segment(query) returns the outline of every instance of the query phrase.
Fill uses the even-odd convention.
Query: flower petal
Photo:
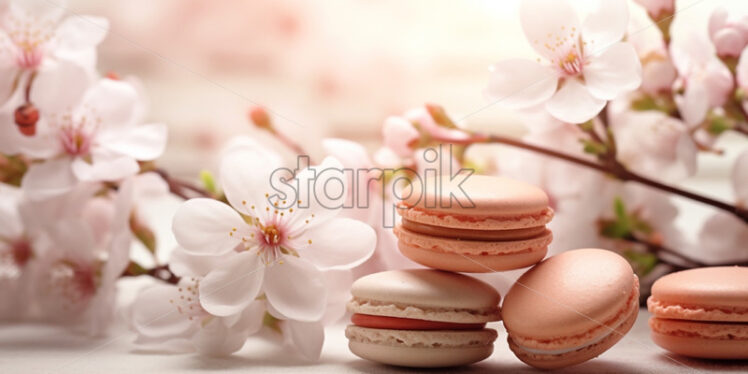
[[[489,67],[490,75],[489,82],[485,92],[489,98],[505,106],[519,109],[531,107],[542,103],[551,98],[556,91],[558,80],[556,73],[551,69],[531,60],[521,59],[509,59],[495,64]]]
[[[212,199],[202,198],[195,198],[187,201],[178,208],[173,219],[172,230],[178,243],[189,253],[197,255],[219,255],[224,254],[232,250],[240,243],[243,236],[248,237],[247,233],[248,229],[246,224],[238,213],[227,205]],[[234,227],[238,230],[233,231]]]
[[[202,355],[220,357],[229,355],[240,350],[244,345],[249,335],[246,330],[236,330],[226,326],[221,319],[212,319],[212,320],[200,328],[193,338],[193,343],[198,353]]]
[[[535,50],[547,59],[552,60],[557,57],[555,46],[559,39],[566,39],[570,43],[574,43],[581,29],[579,20],[575,11],[568,1],[564,0],[526,0],[521,2],[520,9],[520,19],[525,36]]]
[[[244,147],[238,147],[233,151],[227,152],[221,161],[220,176],[222,186],[229,203],[236,209],[247,215],[256,216],[258,211],[269,204],[265,195],[275,193],[271,184],[270,179],[274,171],[281,166],[277,163],[279,159],[272,153],[249,149]],[[256,211],[250,208],[256,205]]]
[[[196,330],[198,320],[189,320],[187,316],[178,312],[169,300],[178,299],[180,295],[175,285],[157,284],[140,292],[133,303],[133,307],[131,319],[133,329],[140,335],[150,338],[156,338],[169,339],[173,338],[188,337]]]
[[[167,127],[162,124],[148,124],[118,129],[103,133],[99,136],[99,140],[104,148],[119,154],[127,155],[137,160],[145,161],[152,160],[159,157],[163,152],[165,148],[167,140]]]
[[[576,79],[567,79],[559,90],[545,105],[546,110],[553,116],[562,121],[570,123],[582,123],[591,119],[599,113],[607,101],[598,99],[591,95],[586,87]]]
[[[290,320],[286,321],[286,330],[294,346],[303,357],[309,360],[317,360],[320,356],[324,341],[324,328],[321,322],[305,322]]]
[[[204,309],[215,316],[230,316],[240,312],[255,300],[263,283],[263,278],[265,274],[265,265],[260,261],[260,257],[255,252],[245,251],[225,259],[216,269],[212,271],[201,281],[199,286],[200,302]]]
[[[360,144],[349,140],[337,138],[326,138],[321,142],[325,152],[339,160],[346,168],[369,168],[374,167],[365,148]]]
[[[584,76],[587,88],[592,95],[601,100],[612,100],[620,94],[629,91],[636,89],[642,83],[642,71],[640,62],[634,47],[627,43],[618,42],[609,47],[600,54],[590,58],[588,65],[584,69]]]
[[[688,84],[683,95],[679,95],[675,96],[675,101],[679,111],[685,123],[692,128],[702,123],[706,117],[707,112],[709,108],[709,102],[707,89],[701,84]]]
[[[309,237],[313,243],[300,251],[303,258],[310,261],[320,270],[337,269],[350,269],[364,262],[372,255],[376,245],[377,238],[373,229],[368,225],[360,221],[348,218],[335,218],[307,231],[305,235]]]
[[[307,168],[298,173],[297,178],[298,182],[297,197],[302,202],[298,204],[299,212],[294,218],[298,222],[302,222],[301,217],[314,216],[307,228],[311,228],[315,225],[323,223],[338,213],[343,206],[347,197],[348,179],[343,170],[342,164],[335,157],[326,157],[321,164]]]
[[[130,125],[137,111],[138,99],[137,92],[132,85],[124,81],[118,81],[110,79],[99,79],[86,93],[83,99],[83,105],[93,108],[97,116],[101,118],[103,127],[109,128],[119,126]]]
[[[169,261],[169,269],[176,275],[181,277],[190,276],[204,276],[217,267],[227,258],[234,255],[230,252],[222,255],[213,256],[199,255],[192,254],[180,247],[177,247],[171,254]]]
[[[603,52],[614,44],[622,40],[628,26],[629,12],[626,0],[598,0],[596,3],[596,9],[591,12],[583,22],[582,31],[583,39],[586,43],[584,52],[586,56],[595,55]]]
[[[109,22],[106,18],[81,15],[76,15],[65,19],[57,29],[56,34],[61,48],[76,50],[94,47],[103,41],[109,29]]]
[[[317,321],[324,315],[327,298],[327,290],[324,283],[324,275],[309,262],[293,256],[284,256],[282,260],[267,269],[266,274],[264,288],[268,301],[276,311],[288,319],[303,321]]]
[[[71,190],[78,181],[72,171],[70,158],[62,158],[55,160],[50,160],[40,163],[31,165],[23,177],[21,183],[21,187],[29,198],[33,200],[40,200],[59,195]]]
[[[42,116],[47,116],[60,114],[75,107],[82,99],[91,81],[90,73],[84,68],[70,61],[60,60],[45,64],[40,68],[34,81],[30,95],[31,100],[39,110]]]
[[[72,168],[73,172],[78,179],[82,181],[117,181],[136,174],[140,168],[137,162],[132,158],[128,156],[123,156],[105,155],[94,155],[92,162],[88,162],[80,158],[75,158],[72,164]]]

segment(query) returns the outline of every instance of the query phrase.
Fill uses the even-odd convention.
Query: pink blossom
[[[708,30],[710,38],[716,49],[717,55],[724,57],[735,57],[739,56],[748,43],[748,16],[737,17],[729,17],[727,9],[721,7],[714,10],[709,20]]]
[[[408,120],[402,117],[391,116],[386,119],[382,130],[384,145],[390,148],[399,156],[404,158],[412,156],[415,144],[420,137],[419,133]]]
[[[102,79],[77,99],[72,95],[72,109],[66,105],[70,102],[60,99],[59,90],[64,89],[74,91],[79,83],[70,82],[70,86],[54,86],[54,82],[36,82],[42,86],[32,94],[33,100],[45,114],[39,124],[39,134],[22,144],[24,154],[46,160],[31,166],[22,181],[22,189],[27,192],[30,198],[42,199],[69,191],[79,181],[117,181],[139,172],[138,160],[144,161],[156,159],[163,152],[166,142],[166,127],[161,124],[141,124],[136,121],[138,99],[135,89],[125,82]]]
[[[610,116],[614,120],[611,124],[616,139],[617,155],[618,160],[632,170],[656,179],[673,180],[680,180],[695,173],[698,150],[692,138],[688,128],[684,123],[661,112],[655,111],[634,112],[626,111]]]
[[[733,77],[729,70],[718,58],[711,54],[711,47],[707,41],[697,36],[693,36],[687,39],[677,39],[671,45],[671,56],[679,75],[679,81],[675,84],[683,89],[683,94],[675,96],[675,101],[684,120],[690,127],[694,127],[702,123],[709,109],[720,107],[727,101],[734,87]]]
[[[596,9],[583,23],[579,21],[576,14],[568,1],[526,0],[521,3],[520,18],[525,35],[535,50],[545,59],[545,63],[522,59],[513,59],[502,61],[490,67],[491,76],[486,93],[492,99],[501,104],[518,109],[542,106],[556,118],[568,123],[582,123],[592,118],[601,111],[606,102],[625,92],[636,89],[641,83],[641,67],[634,48],[628,43],[622,41],[628,22],[628,9],[625,0],[599,1]]]
[[[92,74],[94,70],[96,52],[95,48],[104,38],[108,31],[108,21],[104,18],[76,15],[61,20],[66,2],[53,4],[38,0],[9,1],[7,12],[0,12],[0,103],[5,103],[11,94],[12,82],[17,78],[24,84],[32,71],[37,71],[39,79],[64,74],[59,68],[66,64],[72,64]],[[18,91],[24,91],[20,87]]]
[[[659,20],[665,15],[674,13],[675,4],[675,0],[633,0],[646,9],[648,13],[655,20]]]

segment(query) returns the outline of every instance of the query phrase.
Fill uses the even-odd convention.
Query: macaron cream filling
[[[351,321],[355,326],[381,329],[404,330],[480,330],[485,327],[485,323],[461,323],[434,321],[406,318],[371,315],[356,313],[351,316]]]
[[[500,241],[505,240],[520,240],[534,238],[545,234],[546,230],[545,226],[540,226],[520,229],[498,230],[479,230],[460,228],[454,228],[438,226],[416,222],[408,219],[403,218],[401,224],[403,229],[420,234],[438,237],[453,238],[468,240]]]

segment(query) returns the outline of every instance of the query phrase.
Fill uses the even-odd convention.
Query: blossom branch
[[[204,197],[213,198],[214,196],[208,191],[189,182],[178,179],[173,177],[163,169],[155,169],[154,172],[158,173],[166,182],[171,193],[184,199],[187,200],[196,196],[190,196],[189,197],[188,190],[193,195]]]
[[[595,162],[543,147],[531,144],[507,136],[471,133],[469,137],[462,139],[434,138],[434,140],[446,143],[465,145],[480,143],[499,143],[531,151],[573,163],[611,175],[622,181],[632,181],[663,191],[699,202],[725,211],[735,215],[748,224],[748,210],[744,208],[730,204],[653,180],[633,172],[629,170],[614,158],[605,157],[601,162]]]
[[[144,275],[149,276],[164,282],[171,284],[178,284],[180,279],[169,269],[168,265],[159,265],[149,269],[144,268],[135,262],[131,262],[122,274],[121,277],[131,277]]]

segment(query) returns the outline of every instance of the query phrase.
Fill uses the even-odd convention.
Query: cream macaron
[[[520,360],[534,367],[548,369],[559,368],[578,364],[600,355],[615,344],[629,331],[636,319],[639,309],[639,282],[630,265],[624,258],[610,251],[598,249],[579,249],[562,253],[547,259],[533,267],[521,276],[508,292],[502,305],[503,322],[508,333],[508,340],[510,348]]]
[[[648,307],[653,316],[649,322],[654,342],[660,346],[674,353],[692,357],[716,359],[748,359],[748,267],[735,267],[712,267],[687,270],[674,273],[662,277],[653,284],[652,294],[647,301]]]
[[[351,292],[353,296],[346,308],[352,313],[352,323],[346,330],[350,350],[359,357],[380,363],[411,367],[445,367],[465,365],[481,361],[491,355],[497,334],[496,330],[484,328],[487,322],[500,320],[500,295],[494,288],[483,282],[465,275],[428,269],[412,269],[381,272],[363,277],[354,282]]]
[[[428,178],[422,181],[417,180],[403,193],[404,197],[398,205],[398,212],[402,217],[402,223],[395,228],[400,251],[407,257],[420,264],[437,269],[461,272],[489,272],[514,269],[530,266],[544,259],[553,234],[544,226],[553,218],[553,211],[549,206],[547,195],[540,189],[529,184],[508,178],[482,175],[470,175],[461,184],[449,183],[450,177]]]

